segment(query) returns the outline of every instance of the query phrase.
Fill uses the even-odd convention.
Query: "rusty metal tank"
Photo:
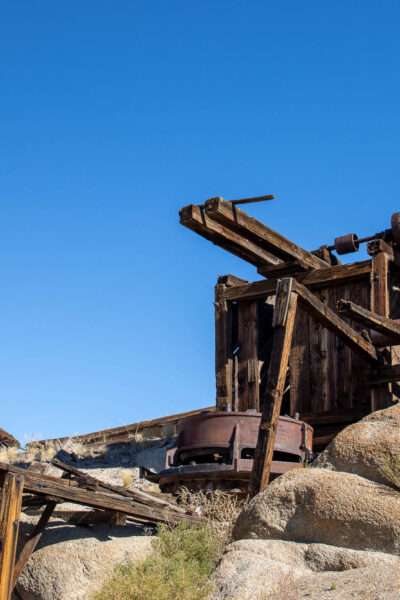
[[[176,492],[180,487],[184,486],[193,491],[219,489],[246,492],[251,474],[261,417],[260,413],[253,411],[245,412],[205,412],[182,421],[179,426],[176,445],[167,452],[166,468],[158,474],[161,490],[168,492]],[[282,415],[279,419],[271,473],[273,478],[293,468],[302,468],[311,456],[313,430],[307,423]]]

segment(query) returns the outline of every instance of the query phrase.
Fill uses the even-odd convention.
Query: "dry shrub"
[[[211,592],[210,576],[214,570],[219,558],[219,546],[212,531],[207,524],[197,527],[191,527],[186,524],[182,523],[173,528],[164,525],[159,527],[157,536],[153,539],[153,550],[150,556],[138,563],[128,563],[117,567],[112,577],[92,599],[96,600],[206,600]]]
[[[180,491],[178,498],[179,503],[197,514],[203,516],[208,524],[217,536],[223,549],[231,541],[233,528],[239,514],[248,502],[248,497],[240,497],[233,493],[221,491],[209,492],[197,491],[199,492],[192,492],[183,487]]]
[[[175,527],[160,526],[153,543],[153,550],[150,556],[139,563],[122,565],[117,568],[112,577],[95,596],[93,600],[207,600],[212,590],[211,577],[226,545],[231,539],[233,525],[245,502],[232,494],[222,492],[206,493],[202,492],[192,493],[182,488],[179,499],[181,504],[204,517],[204,522],[198,526],[192,526],[182,523]]]

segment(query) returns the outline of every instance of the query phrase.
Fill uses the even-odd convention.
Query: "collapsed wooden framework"
[[[136,490],[130,490],[103,482],[57,459],[53,459],[52,464],[63,471],[63,476],[59,478],[42,474],[31,470],[0,463],[0,485],[1,489],[0,520],[0,600],[10,600],[18,578],[38,544],[50,519],[59,503],[67,502],[91,508],[93,510],[78,515],[75,521],[71,516],[67,522],[79,525],[87,525],[103,522],[119,525],[132,524],[150,524],[165,523],[172,524],[183,522],[196,523],[200,521],[199,517],[189,513],[182,508],[158,495]],[[37,523],[27,538],[20,540],[21,550],[17,556],[17,546],[19,535],[19,526],[21,511],[25,508],[43,510]]]
[[[398,392],[399,368],[396,349],[400,342],[400,326],[396,319],[400,318],[399,287],[399,238],[397,230],[384,232],[370,237],[367,249],[371,259],[343,265],[328,246],[309,252],[247,214],[234,203],[218,198],[213,198],[200,205],[185,206],[180,212],[181,223],[221,247],[254,265],[265,279],[251,283],[231,275],[219,278],[215,289],[216,325],[216,409],[231,411],[255,410],[263,412],[251,485],[253,493],[265,487],[268,482],[278,418],[280,414],[296,415],[314,426],[316,450],[321,450],[344,425],[355,421],[372,411],[389,406]],[[346,243],[358,248],[357,236],[351,234],[342,238]]]

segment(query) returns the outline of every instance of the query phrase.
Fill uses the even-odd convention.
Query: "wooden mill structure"
[[[400,339],[399,267],[400,263],[400,213],[392,214],[391,227],[361,240],[354,234],[338,237],[332,246],[322,246],[314,251],[306,250],[243,211],[238,205],[273,198],[266,196],[235,201],[213,198],[200,205],[189,205],[180,210],[180,220],[182,224],[219,246],[254,265],[264,279],[250,282],[231,275],[219,277],[215,290],[216,359],[216,410],[232,411],[261,410],[262,416],[251,486],[253,493],[265,487],[268,481],[279,414],[298,417],[314,426],[316,451],[323,449],[339,430],[373,411],[390,406],[398,395],[400,372],[396,352]],[[368,260],[341,265],[338,255],[356,251],[363,242],[367,243]]]

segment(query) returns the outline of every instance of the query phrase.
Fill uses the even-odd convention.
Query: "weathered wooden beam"
[[[248,283],[248,281],[246,280],[231,274],[226,274],[228,275],[219,276],[217,282],[217,284],[223,284],[227,286],[227,287],[231,287],[239,285],[243,285]]]
[[[260,365],[258,358],[258,314],[256,301],[241,302],[238,308],[238,342],[239,348],[237,365],[238,387],[238,404],[237,409],[240,411],[246,411],[250,409],[259,411]]]
[[[269,252],[273,252],[273,255],[285,261],[290,260],[297,260],[301,266],[308,269],[317,269],[326,267],[328,263],[314,255],[254,218],[248,215],[238,207],[220,198],[212,198],[205,203],[205,211],[208,216],[219,223],[224,227],[228,228]]]
[[[340,315],[346,316],[370,329],[371,329],[391,338],[393,344],[400,344],[400,322],[380,315],[356,304],[348,300],[342,299],[338,301],[337,308]]]
[[[91,491],[77,487],[76,483],[32,472],[26,469],[22,469],[0,462],[0,472],[9,472],[16,475],[24,475],[24,492],[46,497],[51,496],[56,502],[61,500],[100,509],[116,511],[143,522],[149,522],[153,523],[164,522],[178,523],[182,521],[197,522],[201,520],[194,515],[182,514],[167,507],[146,506],[132,499],[124,498],[98,491]]]
[[[232,410],[233,396],[233,358],[231,346],[232,324],[232,312],[230,304],[223,297],[223,293],[227,286],[219,282],[215,287],[215,300],[214,304],[215,312],[215,362],[216,384],[216,404],[217,410],[228,411]]]
[[[390,260],[394,259],[393,247],[386,242],[382,239],[377,239],[369,242],[367,246],[367,253],[372,257],[373,257],[382,252],[386,254]]]
[[[244,236],[220,224],[206,214],[205,210],[198,206],[194,205],[190,205],[181,209],[180,214],[180,223],[219,246],[256,266],[269,265],[277,264],[282,261],[270,252]]]
[[[262,274],[268,279],[276,279],[291,276],[305,271],[306,269],[297,261],[293,261],[289,262],[284,262],[280,264],[269,267],[263,267]]]
[[[53,458],[51,463],[58,468],[64,471],[64,473],[76,478],[78,485],[93,490],[106,491],[132,499],[142,504],[149,506],[154,505],[168,508],[181,513],[185,513],[184,509],[172,504],[166,500],[161,498],[155,497],[150,494],[137,489],[132,490],[119,486],[104,482],[72,466],[65,463],[57,458]]]
[[[373,386],[380,386],[384,384],[395,382],[395,383],[400,382],[400,364],[377,367],[372,374],[369,383]]]
[[[250,482],[250,493],[253,495],[264,489],[268,485],[279,417],[285,385],[290,350],[292,341],[297,305],[297,294],[292,291],[293,280],[289,278],[280,281],[278,285],[273,320],[273,344],[265,394],[261,401],[261,408],[262,414],[253,469]]]
[[[372,312],[376,312],[384,317],[388,317],[390,308],[389,273],[389,269],[391,258],[387,252],[383,251],[378,251],[373,257],[372,261],[371,278],[370,306]],[[391,405],[392,401],[392,396],[390,387],[387,383],[373,390],[371,398],[371,410],[374,411],[385,408]],[[387,354],[383,354],[382,359],[388,366],[391,361]]]
[[[361,335],[357,332],[345,321],[340,317],[329,307],[303,285],[297,281],[293,281],[293,291],[297,292],[306,310],[325,327],[337,335],[347,345],[355,352],[370,362],[376,362],[378,359],[377,351],[373,345]]]
[[[371,260],[345,265],[339,265],[317,270],[296,274],[296,280],[300,282],[307,287],[312,289],[316,289],[349,283],[370,277],[371,269]],[[231,301],[235,301],[259,299],[275,295],[276,281],[261,280],[243,285],[239,285],[225,290],[224,295],[225,299]],[[262,268],[258,271],[262,274]]]
[[[19,526],[24,479],[21,475],[17,475],[12,473],[7,473],[3,485],[2,492],[0,522],[0,537],[1,545],[0,568],[0,600],[11,600],[14,578],[14,570],[16,554]]]
[[[43,534],[45,528],[56,506],[56,502],[49,502],[45,507],[38,521],[29,537],[22,548],[15,566],[13,577],[13,588],[14,588],[21,573],[29,560],[30,557],[35,550]]]

